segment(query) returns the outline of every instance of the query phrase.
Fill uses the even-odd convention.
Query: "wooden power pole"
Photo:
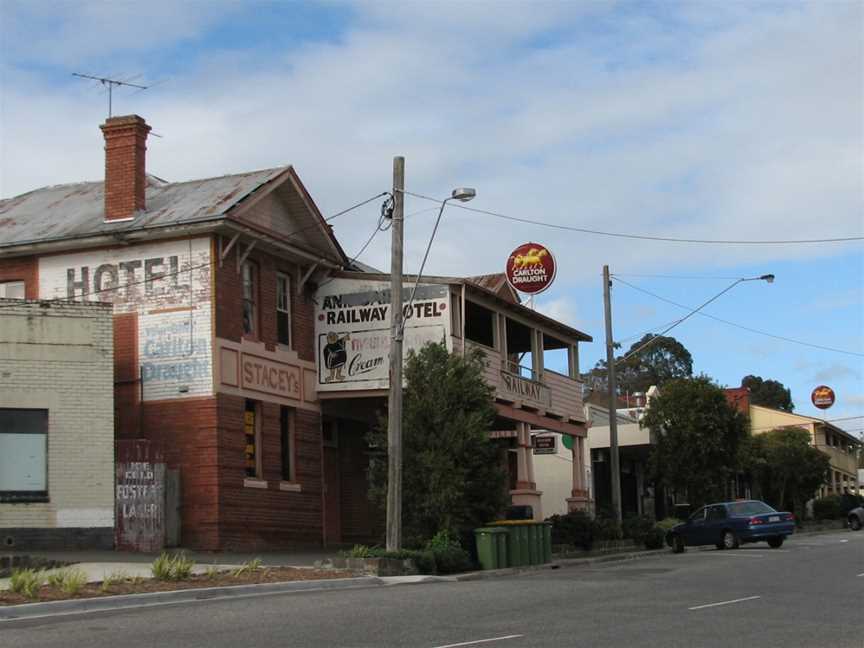
[[[393,168],[393,199],[391,261],[391,334],[389,362],[388,435],[388,464],[386,530],[386,550],[391,551],[401,550],[402,522],[402,435],[403,367],[402,290],[403,256],[404,190],[404,157],[394,157]]]
[[[603,285],[607,362],[609,401],[610,459],[611,485],[611,495],[613,514],[618,523],[622,522],[620,474],[618,441],[617,428],[617,391],[613,334],[612,333],[611,302],[610,289],[611,283],[608,265],[603,265]]]

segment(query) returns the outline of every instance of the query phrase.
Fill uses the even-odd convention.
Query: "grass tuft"
[[[195,565],[194,560],[190,559],[184,553],[170,554],[164,551],[153,563],[151,569],[153,575],[155,579],[165,581],[177,581],[189,578]]]
[[[263,563],[261,559],[257,557],[248,561],[247,561],[237,568],[232,571],[232,576],[237,577],[252,573],[260,569]]]
[[[34,599],[38,597],[38,591],[43,582],[43,572],[32,569],[19,569],[13,571],[10,578],[10,590],[14,592],[22,595],[29,599]]]

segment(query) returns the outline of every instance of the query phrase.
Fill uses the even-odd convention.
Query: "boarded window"
[[[38,409],[10,409],[0,408],[0,501],[47,501],[47,456],[48,410]]]
[[[244,415],[245,461],[245,476],[251,478],[257,478],[261,477],[260,435],[259,407],[257,402],[253,400],[246,400]]]

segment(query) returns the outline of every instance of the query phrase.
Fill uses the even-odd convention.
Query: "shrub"
[[[646,549],[659,549],[664,546],[665,540],[666,530],[658,525],[654,525],[649,532],[644,535],[642,541]]]
[[[593,536],[595,540],[609,541],[622,539],[622,530],[620,525],[614,519],[598,517],[593,520],[592,525]]]
[[[470,555],[467,551],[458,546],[451,545],[446,547],[442,547],[431,550],[437,573],[442,574],[447,574],[467,571],[473,567]]]
[[[816,520],[832,519],[839,519],[842,517],[841,502],[840,497],[835,495],[831,495],[814,500],[813,505],[813,515]]]
[[[164,552],[152,564],[151,571],[153,575],[157,580],[170,581],[176,581],[186,579],[191,575],[195,562],[182,553],[174,554],[174,555]]]
[[[592,548],[594,540],[593,525],[590,516],[584,512],[578,511],[562,515],[553,515],[545,521],[551,523],[552,544],[569,545],[587,550]]]
[[[621,528],[623,537],[631,539],[637,544],[641,544],[645,543],[648,536],[652,534],[655,524],[652,518],[644,516],[629,516],[624,519]]]
[[[35,599],[38,595],[38,591],[42,584],[43,580],[43,572],[32,569],[19,569],[12,572],[10,579],[10,590],[14,592],[22,595],[29,599]]]
[[[347,558],[360,558],[364,559],[373,558],[388,558],[400,560],[412,559],[419,572],[423,574],[436,574],[436,562],[434,552],[426,550],[418,550],[404,549],[396,551],[389,551],[384,548],[377,546],[371,547],[364,545],[355,545],[351,550],[340,552],[340,555]]]

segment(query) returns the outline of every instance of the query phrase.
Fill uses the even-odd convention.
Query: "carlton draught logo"
[[[511,286],[517,291],[530,294],[539,293],[548,288],[554,279],[556,271],[555,259],[550,250],[541,244],[528,242],[516,248],[509,257],[506,266],[506,277]]]
[[[835,403],[835,392],[829,387],[824,385],[820,385],[813,390],[811,394],[811,401],[816,408],[823,409],[828,409]]]

